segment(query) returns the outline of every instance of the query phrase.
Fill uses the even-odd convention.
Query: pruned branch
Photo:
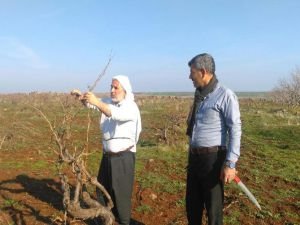
[[[105,74],[108,67],[112,60],[112,56],[110,56],[108,61],[105,67],[102,72],[98,75],[98,77],[93,84],[94,85],[89,86],[88,90],[91,92],[93,91],[97,84],[100,80]]]

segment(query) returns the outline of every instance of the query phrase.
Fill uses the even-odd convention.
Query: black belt
[[[211,147],[192,147],[190,148],[190,152],[193,154],[200,155],[198,154],[203,154],[212,153],[220,151],[226,151],[226,147],[224,146],[213,146]]]
[[[117,152],[109,152],[111,151],[108,152],[104,151],[104,153],[103,151],[104,155],[109,156],[119,156],[126,152],[128,152],[135,146],[133,145],[131,146],[130,146],[127,148],[121,151]]]

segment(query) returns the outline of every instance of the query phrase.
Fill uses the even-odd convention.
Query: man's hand
[[[221,172],[221,177],[220,177],[222,181],[226,184],[230,183],[235,177],[237,173],[236,169],[234,168],[230,168],[226,166],[224,167],[223,168]]]
[[[80,90],[75,89],[73,90],[72,90],[70,94],[73,96],[74,96],[80,100],[82,99],[82,95]]]
[[[88,103],[92,105],[94,105],[98,107],[99,100],[98,99],[92,92],[88,92],[83,95],[83,99]]]

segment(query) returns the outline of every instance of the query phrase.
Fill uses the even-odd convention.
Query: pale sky
[[[215,58],[217,78],[226,86],[235,91],[269,91],[282,79],[287,78],[300,64],[300,0],[214,0],[210,1],[196,0],[97,0],[0,0],[0,93],[28,92],[37,91],[68,92],[75,88],[85,91],[97,79],[98,75],[104,68],[111,54],[113,58],[108,70],[96,88],[94,92],[105,92],[109,90],[111,78],[115,75],[122,74],[129,76],[134,92],[195,91],[192,83],[188,78],[189,74],[188,61],[197,54],[205,52],[209,53]]]

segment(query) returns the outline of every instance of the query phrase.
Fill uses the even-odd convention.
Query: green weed
[[[177,208],[178,207],[184,208],[186,204],[185,199],[186,198],[181,198],[183,199],[178,199],[175,204],[176,204]]]
[[[148,213],[152,211],[152,210],[151,206],[145,204],[141,204],[143,205],[138,206],[135,210],[140,213]]]
[[[13,199],[5,199],[3,203],[2,204],[1,208],[12,208],[16,209],[21,210],[23,209],[23,205],[19,202]]]

